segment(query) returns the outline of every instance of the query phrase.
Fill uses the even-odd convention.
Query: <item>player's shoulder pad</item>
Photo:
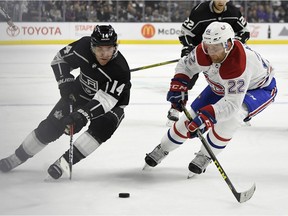
[[[113,76],[125,78],[126,79],[127,77],[130,81],[131,75],[131,74],[129,66],[125,58],[119,50],[118,51],[116,57],[110,61],[107,65],[108,66],[109,64],[109,69],[110,67],[111,71],[117,71],[117,73],[113,74]]]
[[[116,58],[119,59],[119,64],[122,69],[130,74],[130,69],[128,63],[126,59],[120,51],[118,49],[118,53]]]
[[[197,21],[198,22],[203,20],[203,15],[205,15],[204,18],[210,11],[209,3],[211,2],[207,1],[209,2],[202,2],[197,5],[193,8],[192,9],[190,13],[189,18],[193,20],[193,21]]]
[[[209,1],[205,1],[207,2],[202,2],[195,6],[194,9],[194,10],[198,10],[204,12],[205,11],[206,12],[210,10],[210,5],[209,7],[210,3]]]
[[[233,49],[231,51],[228,56],[221,65],[219,72],[220,75],[222,79],[231,79],[236,78],[240,76],[244,73],[246,66],[246,54],[243,46],[241,43],[241,42],[235,40]]]
[[[71,47],[70,52],[75,52],[79,55],[85,58],[86,60],[91,54],[92,56],[92,52],[90,50],[90,37],[88,36],[86,36],[81,38],[76,41],[75,41],[68,45],[72,46]]]
[[[234,5],[230,2],[229,1],[226,5],[227,7],[227,11],[226,9],[227,13],[228,13],[232,15],[237,15],[237,17],[240,13],[241,14],[240,10]]]
[[[202,48],[202,43],[201,43],[196,47],[195,51],[196,55],[196,59],[199,65],[202,66],[209,66],[213,63],[212,62],[210,58],[207,54],[205,54]]]
[[[91,49],[90,48],[90,43],[91,39],[90,38],[92,37],[88,36],[85,36],[81,38],[77,41],[76,41],[73,43],[72,44],[76,43],[75,48],[75,49],[79,51],[81,50],[85,50],[83,51],[87,52],[87,48]]]

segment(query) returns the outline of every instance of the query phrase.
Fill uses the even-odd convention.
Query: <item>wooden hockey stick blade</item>
[[[160,66],[173,63],[177,62],[181,59],[174,59],[176,60],[172,60],[164,62],[153,64],[149,65],[136,68],[130,70],[130,72],[132,72],[142,70],[151,68]]]

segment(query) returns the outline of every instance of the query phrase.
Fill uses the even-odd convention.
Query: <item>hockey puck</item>
[[[119,198],[129,198],[130,197],[130,193],[119,193]]]

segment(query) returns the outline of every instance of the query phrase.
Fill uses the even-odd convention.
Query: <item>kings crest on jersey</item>
[[[68,45],[59,51],[51,63],[56,79],[58,83],[68,82],[72,79],[74,82],[74,77],[70,72],[75,69],[80,68],[80,75],[75,80],[75,82],[79,91],[80,99],[88,101],[92,99],[96,99],[102,104],[107,102],[114,105],[128,105],[129,101],[131,84],[130,81],[130,70],[126,61],[121,52],[116,49],[110,61],[104,66],[100,65],[91,49],[91,37],[87,36],[80,39]]]

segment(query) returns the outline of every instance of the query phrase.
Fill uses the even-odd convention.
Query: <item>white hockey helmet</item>
[[[231,25],[225,22],[212,22],[212,23],[208,25],[204,32],[202,36],[202,41],[207,44],[214,44],[223,43],[227,42],[228,39],[231,39],[235,37],[235,35],[234,31],[231,26]]]
[[[205,43],[207,45],[222,44],[224,48],[226,53],[228,52],[227,47],[228,47],[227,42],[230,40],[232,44],[232,47],[234,44],[233,39],[235,36],[234,30],[232,29],[231,25],[225,22],[213,22],[208,25],[203,34],[202,37],[203,48],[205,47]],[[204,52],[206,53],[205,49]]]

